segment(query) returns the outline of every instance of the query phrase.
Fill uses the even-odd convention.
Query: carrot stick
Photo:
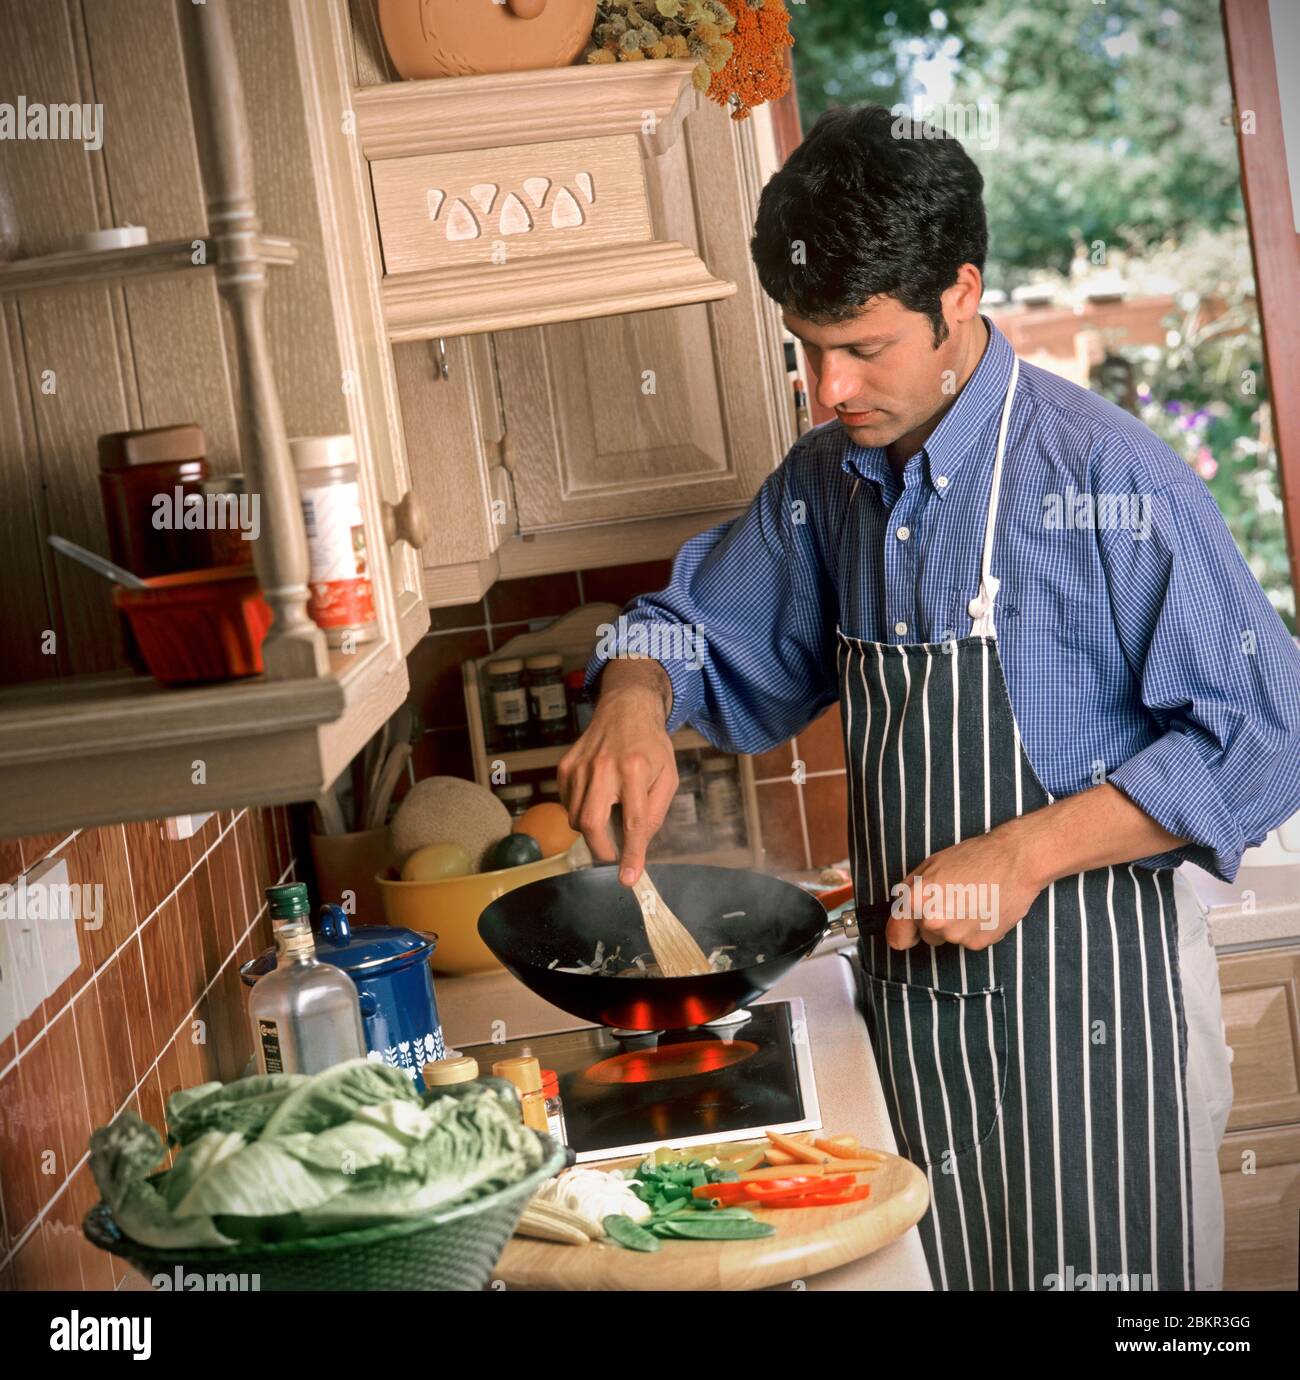
[[[797,1163],[790,1166],[781,1166],[759,1167],[739,1174],[740,1182],[808,1176],[823,1176],[827,1172],[825,1164]],[[841,1172],[837,1165],[836,1172]]]
[[[802,1163],[823,1164],[830,1158],[825,1151],[815,1149],[799,1141],[771,1130],[767,1130],[766,1134],[771,1142],[780,1149]]]
[[[816,1148],[834,1157],[844,1159],[858,1159],[876,1157],[883,1158],[878,1153],[862,1147],[855,1141],[850,1140],[848,1144],[844,1144],[843,1137],[832,1140],[817,1139],[813,1143]]]

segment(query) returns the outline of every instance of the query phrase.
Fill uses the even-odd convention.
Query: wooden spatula
[[[644,869],[632,888],[640,906],[647,935],[654,958],[664,976],[673,977],[703,974],[709,972],[708,959],[698,944],[662,898]]]

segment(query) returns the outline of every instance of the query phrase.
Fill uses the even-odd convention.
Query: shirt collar
[[[991,417],[999,415],[1009,383],[1014,354],[1008,339],[988,317],[982,317],[989,329],[989,340],[983,355],[952,406],[922,447],[927,465],[927,478],[935,493],[942,498],[948,494],[964,458],[982,434]],[[845,449],[842,464],[845,471],[881,485],[897,485],[897,480],[883,447],[862,447],[851,441],[845,432]]]

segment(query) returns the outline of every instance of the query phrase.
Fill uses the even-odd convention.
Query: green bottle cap
[[[307,886],[301,883],[290,883],[267,888],[266,892],[272,920],[310,916],[310,906]]]

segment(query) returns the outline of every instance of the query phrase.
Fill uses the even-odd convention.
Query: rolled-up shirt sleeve
[[[1151,522],[1140,538],[1125,529],[1098,533],[1117,633],[1145,705],[1162,734],[1108,773],[1106,778],[1168,831],[1189,841],[1182,848],[1138,861],[1149,868],[1191,861],[1229,882],[1236,875],[1243,852],[1300,809],[1300,651],[1243,559],[1206,485],[1188,468],[1184,476],[1162,465],[1146,493]]]
[[[663,664],[672,685],[673,703],[667,726],[670,733],[689,723],[720,749],[749,753],[762,752],[789,738],[838,697],[834,671],[835,600],[813,516],[826,506],[807,501],[810,463],[797,447],[767,479],[744,514],[688,540],[677,554],[667,587],[632,600],[616,623],[603,631],[587,670],[587,691],[594,692],[607,661],[622,656],[649,656]]]

